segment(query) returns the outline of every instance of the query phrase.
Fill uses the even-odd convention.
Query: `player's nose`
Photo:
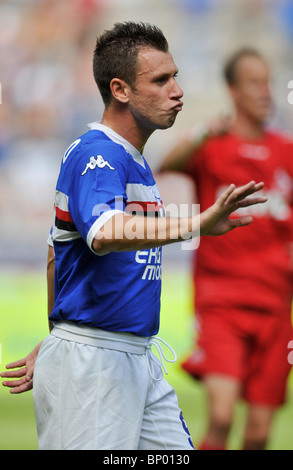
[[[183,96],[183,91],[174,78],[172,85],[172,87],[170,93],[170,98],[176,100],[176,99],[180,100]]]

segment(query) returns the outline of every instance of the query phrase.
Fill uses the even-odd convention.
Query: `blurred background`
[[[117,21],[133,20],[154,23],[163,30],[169,42],[171,52],[179,69],[178,82],[184,91],[184,107],[173,128],[166,131],[157,131],[150,139],[145,149],[145,155],[155,173],[161,160],[181,132],[231,109],[222,78],[222,65],[227,56],[240,46],[252,46],[258,48],[266,57],[272,66],[275,106],[270,125],[287,132],[292,132],[293,106],[288,103],[288,82],[293,79],[292,51],[293,47],[293,0],[0,0],[0,78],[2,94],[0,108],[0,300],[0,336],[2,364],[17,359],[19,354],[26,354],[47,329],[46,320],[45,271],[46,267],[47,237],[52,221],[54,190],[62,156],[70,143],[87,130],[87,123],[101,119],[103,106],[92,75],[92,57],[96,36]],[[184,354],[190,344],[192,310],[189,277],[191,251],[183,250],[180,245],[165,249],[167,289],[171,282],[173,298],[167,290],[163,292],[163,308],[172,299],[182,313],[181,320],[174,317],[173,325],[181,321],[182,335],[180,342],[174,332],[174,339],[178,344],[179,354]],[[169,175],[157,178],[165,202],[188,202],[192,200],[192,188],[189,180],[181,176]],[[0,447],[18,448],[17,440],[4,444],[4,432],[1,423],[5,413],[0,407]],[[190,397],[196,397],[195,385],[188,382]],[[175,267],[177,278],[175,285],[170,280]],[[33,316],[29,326],[24,312]],[[17,419],[11,427],[19,425]],[[26,399],[21,397],[18,406]],[[42,314],[42,324],[37,322]],[[288,445],[293,449],[293,440]],[[20,330],[16,335],[16,324]],[[18,398],[13,396],[14,405]]]

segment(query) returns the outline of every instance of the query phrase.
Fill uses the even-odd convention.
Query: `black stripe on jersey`
[[[77,230],[74,224],[75,223],[64,221],[55,217],[55,225],[58,229],[63,230],[69,231],[74,232],[72,231],[76,232]]]
[[[126,211],[127,215],[134,215],[132,216],[138,215],[146,217],[159,217],[159,212],[157,211],[134,211],[136,210],[131,211],[127,211],[127,208]]]

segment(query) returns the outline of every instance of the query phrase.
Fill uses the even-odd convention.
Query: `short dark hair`
[[[162,32],[158,27],[145,23],[137,23],[129,21],[130,22],[116,23],[111,30],[106,30],[101,36],[97,38],[93,61],[93,69],[94,77],[101,94],[103,101],[106,106],[110,103],[112,96],[110,88],[110,83],[113,78],[120,78],[133,87],[136,79],[136,74],[137,56],[140,49],[147,48],[153,48],[167,53],[169,49],[168,43]]]
[[[232,55],[226,62],[224,66],[223,72],[225,81],[229,85],[235,85],[236,81],[237,71],[237,67],[239,63],[243,58],[248,57],[255,57],[264,60],[260,52],[253,48],[246,47],[239,50]]]

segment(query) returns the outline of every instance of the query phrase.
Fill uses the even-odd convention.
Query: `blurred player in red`
[[[288,343],[292,337],[291,312],[292,284],[290,258],[290,243],[292,239],[293,143],[288,138],[267,130],[265,124],[271,110],[272,102],[268,65],[258,51],[243,49],[235,54],[227,63],[224,70],[227,86],[235,107],[235,117],[217,120],[201,137],[185,136],[163,161],[161,171],[182,171],[191,176],[195,184],[201,211],[206,209],[232,180],[239,185],[250,179],[261,180],[265,183],[264,191],[269,201],[262,206],[248,209],[249,214],[254,216],[254,225],[220,238],[209,237],[201,238],[194,265],[194,279],[196,318],[196,343],[193,354],[183,363],[183,368],[192,376],[204,382],[209,400],[209,423],[207,432],[201,446],[202,450],[225,449],[232,422],[235,403],[242,397],[248,402],[248,414],[243,449],[264,449],[267,443],[274,413],[277,407],[284,403],[286,395],[286,384],[290,368],[287,358],[288,352]]]

